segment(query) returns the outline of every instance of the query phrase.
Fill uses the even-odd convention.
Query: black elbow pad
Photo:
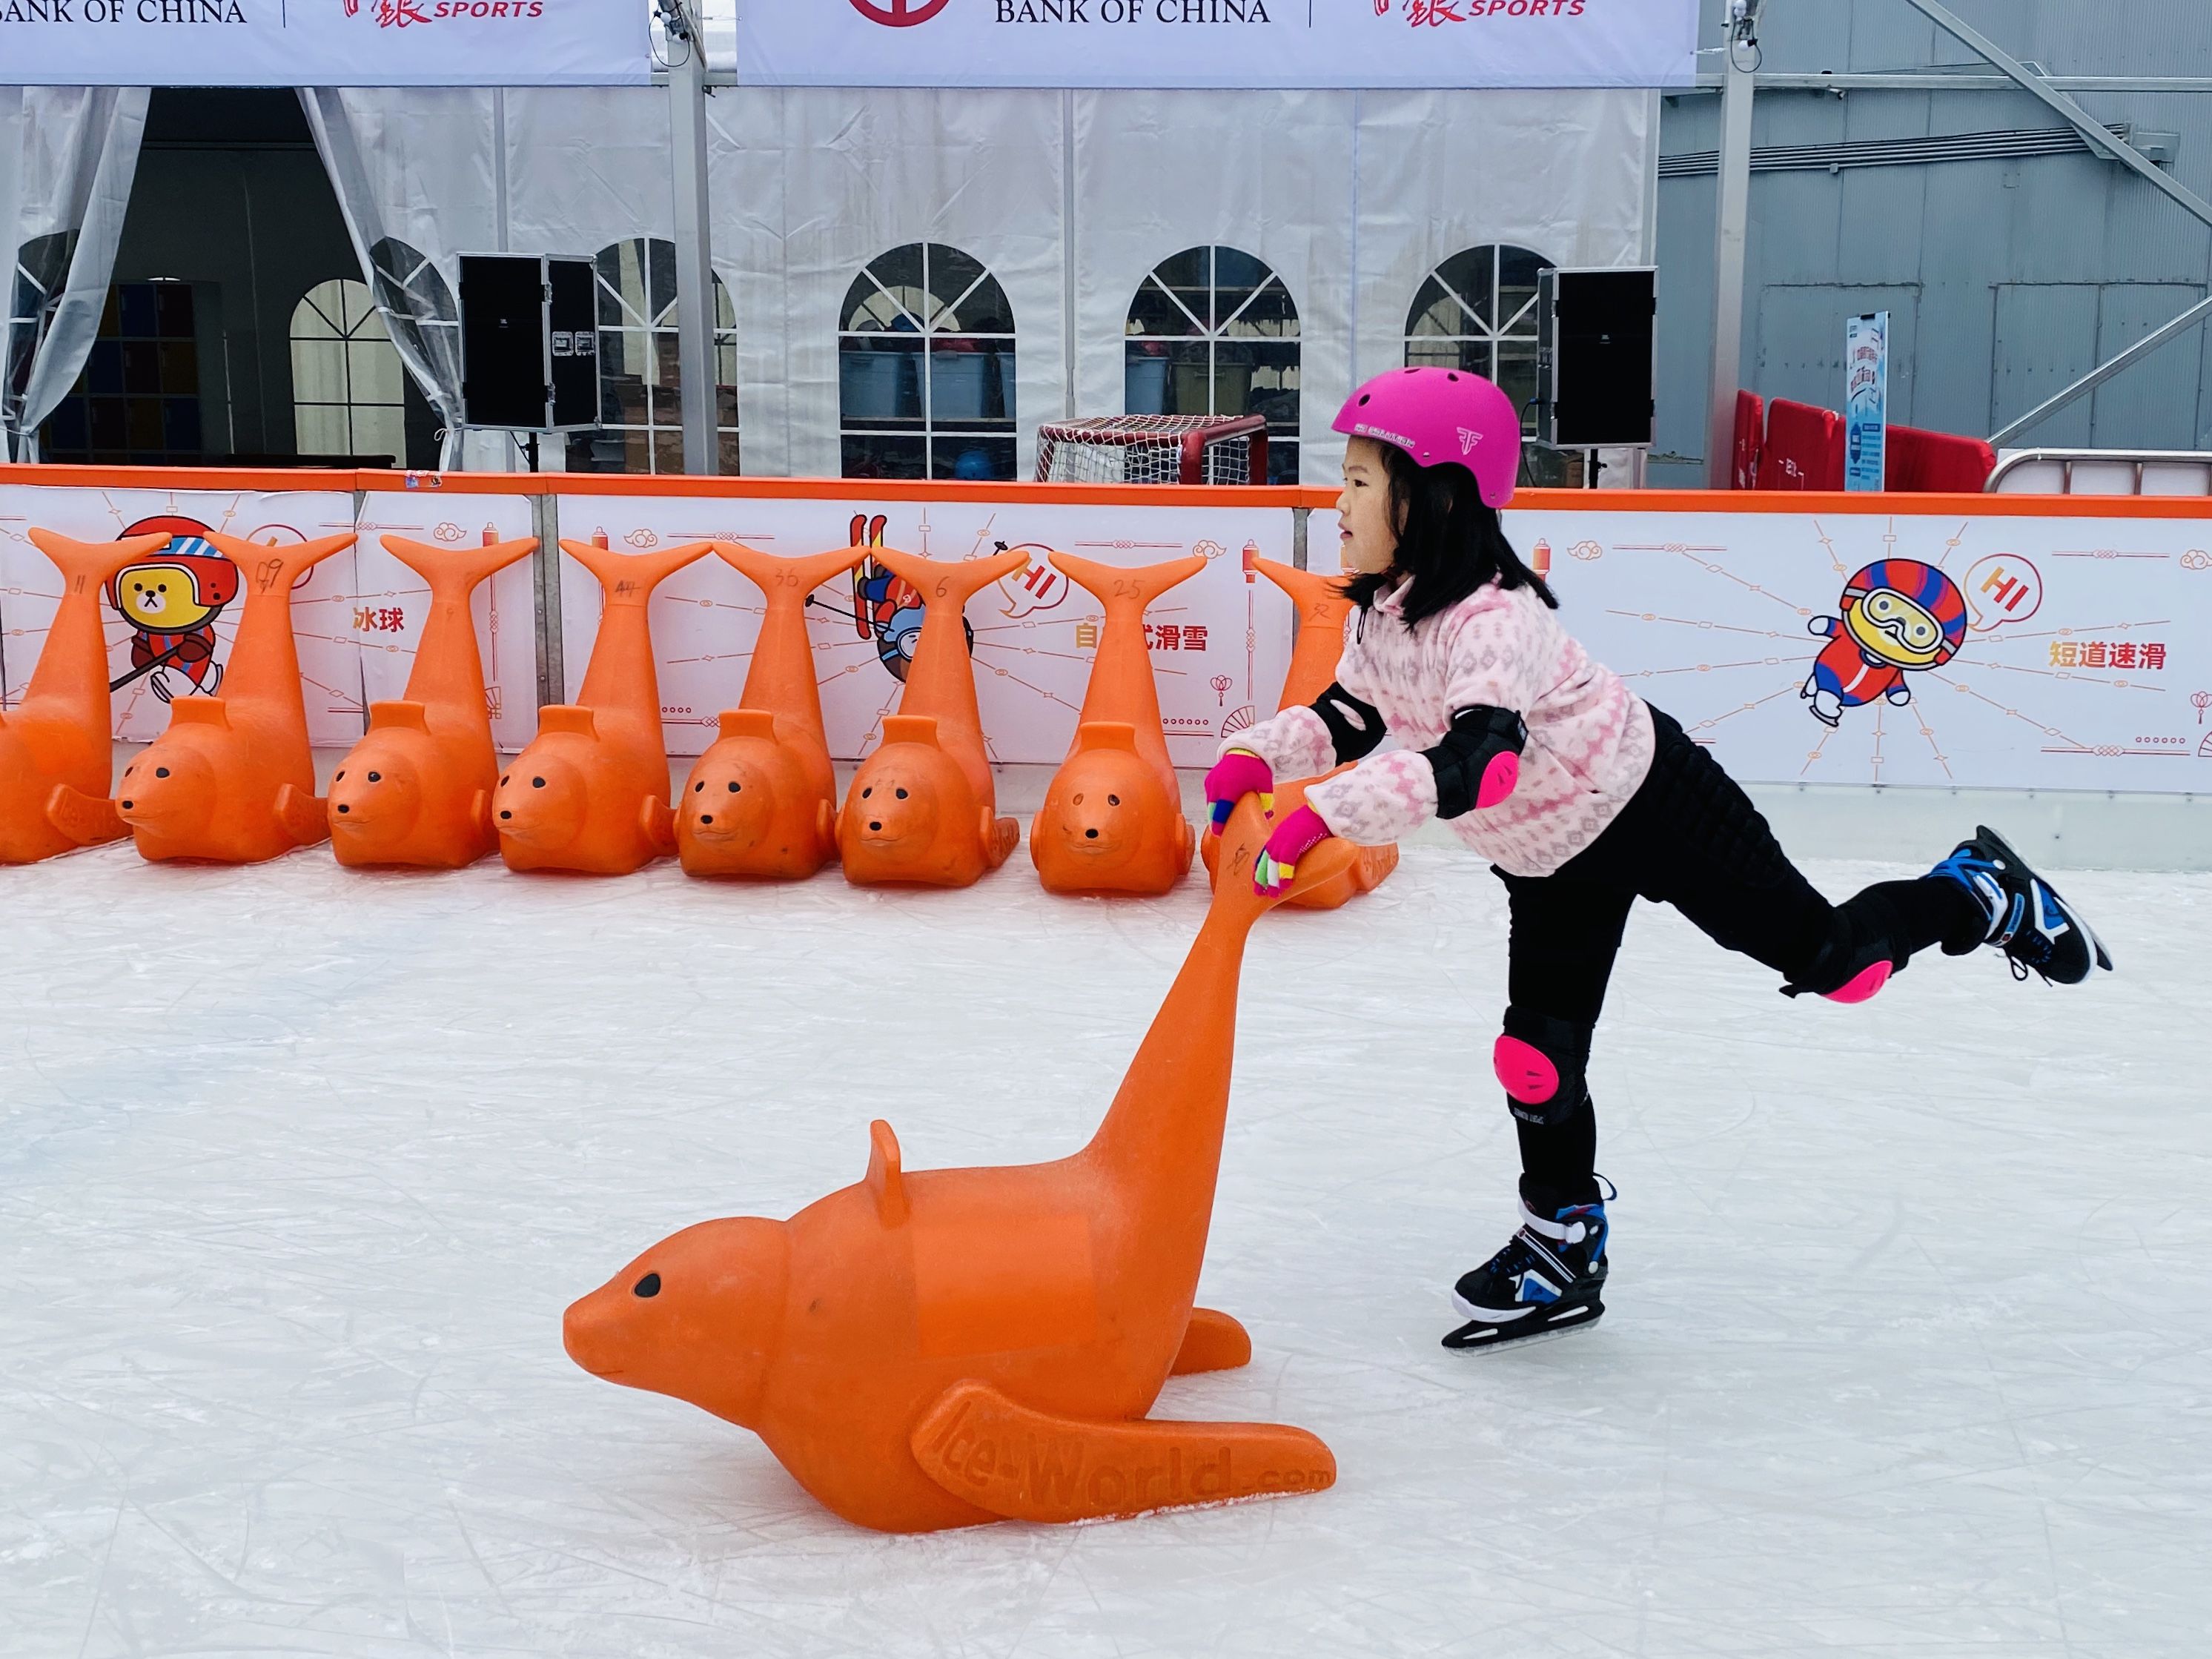
[[[1338,683],[1334,683],[1310,706],[1330,732],[1337,764],[1364,758],[1379,745],[1386,733],[1385,723],[1379,709],[1352,695]]]
[[[1525,748],[1528,731],[1519,714],[1487,705],[1457,710],[1444,738],[1435,746],[1421,752],[1430,760],[1436,778],[1439,818],[1453,819],[1479,806],[1492,806],[1510,794],[1518,776],[1518,758]]]

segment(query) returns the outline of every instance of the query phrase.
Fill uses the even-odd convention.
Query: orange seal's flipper
[[[1007,1517],[1058,1522],[1329,1487],[1335,1470],[1327,1448],[1305,1431],[1270,1425],[1144,1422],[1170,1373],[1243,1364],[1249,1346],[1233,1320],[1194,1308],[1226,1122],[1241,965],[1250,928],[1276,901],[1252,891],[1250,874],[1270,827],[1253,799],[1230,817],[1221,842],[1224,875],[1192,947],[1095,1135],[1079,1152],[1045,1164],[927,1170],[911,1169],[888,1124],[872,1122],[865,1174],[783,1222],[749,1217],[704,1222],[664,1239],[568,1310],[562,1338],[576,1363],[611,1381],[674,1395],[756,1431],[798,1482],[835,1514],[883,1531],[925,1531]],[[1348,849],[1328,841],[1299,860],[1298,881],[1339,873]],[[926,720],[887,747],[923,750],[942,773],[959,774]]]
[[[245,864],[273,858],[302,845],[298,826],[280,808],[280,799],[315,800],[315,777],[291,614],[293,592],[309,569],[354,544],[349,532],[303,544],[264,544],[210,532],[205,538],[242,573],[245,605],[218,697],[182,696],[172,703],[168,730],[126,768],[116,790],[118,811],[131,829],[138,852],[149,861],[183,859]]]
[[[487,708],[484,677],[471,606],[473,591],[492,574],[536,550],[537,538],[527,538],[478,547],[447,549],[387,535],[382,545],[429,584],[430,608],[403,699],[372,703],[368,732],[337,766],[332,779],[326,822],[337,858],[349,866],[461,867],[496,850],[497,837],[478,805],[497,782],[498,762]]]
[[[1249,1363],[1252,1353],[1251,1339],[1240,1323],[1229,1315],[1204,1308],[1194,1308],[1182,1342],[1172,1367],[1172,1374],[1178,1376],[1239,1368]]]
[[[300,790],[295,785],[289,782],[280,786],[275,806],[276,818],[300,847],[317,845],[331,836],[327,802]]]
[[[767,609],[738,708],[722,713],[720,737],[695,765],[684,785],[675,829],[678,854],[685,871],[692,875],[793,878],[811,876],[836,854],[835,785],[804,610],[814,588],[856,566],[870,551],[860,545],[803,558],[779,558],[739,544],[718,541],[714,552],[762,589]]]
[[[926,615],[897,716],[885,719],[884,744],[861,765],[848,789],[836,835],[846,878],[857,884],[967,885],[1004,861],[1019,834],[996,815],[994,782],[983,737],[964,625],[964,605],[976,592],[1024,565],[1028,556],[1018,549],[963,562],[939,562],[878,547],[872,556],[922,596]]]
[[[123,821],[112,799],[88,795],[65,784],[57,784],[46,804],[46,815],[50,825],[72,846],[87,847],[118,840],[130,834],[129,826]]]
[[[1146,605],[1205,568],[1202,555],[1133,568],[1110,566],[1055,552],[1052,562],[1101,602],[1106,618],[1071,750],[1052,780],[1030,831],[1030,855],[1044,887],[1054,892],[1160,894],[1168,891],[1189,869],[1192,838],[1164,735],[1143,623]]]
[[[83,543],[33,526],[28,538],[61,573],[62,595],[20,705],[0,717],[0,864],[27,863],[117,837],[124,832],[107,802],[112,771],[112,719],[106,648],[100,611],[103,587],[119,572],[169,544],[163,533],[104,543]],[[66,824],[49,810],[62,789],[74,800],[98,800],[106,810],[98,812],[68,808]]]
[[[603,586],[605,606],[577,704],[543,708],[538,738],[501,773],[493,797],[493,820],[504,860],[514,870],[560,870],[602,874],[628,874],[674,848],[649,803],[668,808],[667,762],[647,611],[650,596],[660,582],[708,553],[712,544],[702,541],[646,554],[617,554],[595,544],[563,539],[562,548],[592,572]]]
[[[1179,1421],[1088,1421],[1047,1413],[1017,1403],[985,1382],[969,1381],[956,1385],[917,1423],[910,1441],[919,1467],[955,1497],[1006,1518],[1056,1523],[1132,1516],[1164,1509],[1326,1490],[1336,1482],[1334,1455],[1316,1435],[1289,1425]]]

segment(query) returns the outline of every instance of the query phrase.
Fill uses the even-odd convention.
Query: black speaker
[[[1656,268],[1547,269],[1538,277],[1539,380],[1537,434],[1539,441],[1557,448],[1647,447],[1655,441],[1655,381]]]
[[[594,264],[589,259],[506,255],[463,255],[460,259],[460,308],[464,422],[468,427],[544,432],[592,428],[599,422],[599,399]]]

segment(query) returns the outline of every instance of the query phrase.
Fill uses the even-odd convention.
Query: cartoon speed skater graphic
[[[1838,727],[1844,710],[1867,705],[1880,698],[1901,707],[1912,698],[1905,675],[1942,665],[1957,654],[1969,621],[1963,594],[1951,578],[1932,566],[1911,559],[1889,558],[1869,564],[1850,578],[1840,599],[1840,617],[1815,617],[1808,624],[1809,631],[1832,641],[1820,653],[1800,693],[1818,720]]]
[[[239,594],[241,579],[239,568],[205,539],[206,526],[179,516],[159,516],[140,520],[123,532],[125,537],[167,532],[172,539],[162,553],[120,570],[106,586],[107,601],[131,628],[131,670],[111,685],[111,692],[147,675],[156,698],[167,703],[178,690],[212,696],[220,689],[223,667],[214,660],[216,646],[216,621]]]

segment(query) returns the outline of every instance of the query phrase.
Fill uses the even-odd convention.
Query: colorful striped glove
[[[1234,748],[1224,755],[1206,774],[1203,785],[1211,813],[1209,832],[1218,836],[1238,801],[1247,793],[1259,793],[1263,811],[1273,813],[1273,775],[1269,765],[1254,751]]]
[[[1310,805],[1301,805],[1276,824],[1255,866],[1253,880],[1255,893],[1269,897],[1279,896],[1294,878],[1296,863],[1309,851],[1332,834],[1323,818]]]

